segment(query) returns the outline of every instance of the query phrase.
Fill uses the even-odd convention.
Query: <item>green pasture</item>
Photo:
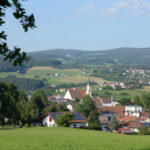
[[[150,148],[150,136],[130,135],[123,135],[115,133],[108,133],[104,132],[81,129],[59,128],[46,128],[42,127],[44,128],[28,128],[20,129],[4,130],[0,130],[0,149],[3,150],[149,150]]]
[[[94,87],[93,90],[94,91],[97,93],[102,94],[100,95],[105,95],[105,93],[109,93],[107,95],[111,97],[111,96],[118,99],[124,98],[124,97],[133,99],[135,96],[140,96],[144,93],[150,92],[150,86],[145,86],[144,88],[138,89],[132,89],[128,90],[130,89],[118,90],[108,90],[96,91]],[[110,92],[110,96],[109,94]]]

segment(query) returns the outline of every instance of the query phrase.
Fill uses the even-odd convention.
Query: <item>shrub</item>
[[[149,129],[149,128],[144,126],[140,128],[139,129],[139,134],[145,135],[150,134]]]
[[[59,126],[68,127],[69,125],[69,121],[73,119],[73,115],[70,113],[66,113],[66,114],[59,116],[57,120],[57,125]]]
[[[27,123],[22,127],[25,128],[29,128],[31,126]]]

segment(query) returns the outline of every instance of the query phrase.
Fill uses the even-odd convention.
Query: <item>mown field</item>
[[[0,130],[0,150],[149,150],[150,148],[150,136],[130,135],[124,135],[113,133],[109,133],[97,131],[91,131],[82,129],[58,128],[32,128],[28,129],[22,129],[4,130]]]
[[[41,79],[46,81],[50,84],[64,84],[77,83],[88,82],[89,78],[87,76],[86,78],[86,73],[84,71],[77,69],[59,69],[50,67],[46,67],[42,66],[44,67],[33,67],[29,69],[26,73],[27,74],[21,74],[13,72],[9,73],[11,72],[0,73],[0,78],[3,78],[9,75],[16,75],[18,77],[28,78],[37,79]],[[92,77],[91,76],[91,81],[97,82],[98,83],[102,83],[106,81],[100,78]],[[66,76],[51,76],[48,74],[56,74],[55,73],[59,74],[63,74]]]

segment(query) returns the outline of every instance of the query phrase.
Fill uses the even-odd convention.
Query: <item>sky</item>
[[[122,47],[150,47],[150,0],[29,0],[22,3],[27,10],[28,14],[33,13],[36,20],[36,26],[38,27],[33,30],[29,30],[29,32],[25,33],[22,28],[18,21],[12,16],[12,10],[8,10],[5,20],[6,24],[2,27],[8,35],[8,42],[10,47],[16,46],[21,47],[23,51],[29,52],[31,51],[48,50],[58,48],[67,49],[90,50],[103,50]]]

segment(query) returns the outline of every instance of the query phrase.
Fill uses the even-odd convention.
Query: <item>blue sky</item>
[[[41,50],[45,50],[57,48],[71,49],[88,50],[102,50],[120,47],[150,47],[150,0],[29,0],[26,2],[24,2],[24,6],[29,13],[34,13],[36,21],[37,28],[26,33],[22,29],[19,23],[13,18],[11,14],[11,10],[7,11],[6,23],[2,29],[5,29],[8,35],[8,42],[11,47],[16,46],[21,47],[23,51],[28,51],[26,52]]]

